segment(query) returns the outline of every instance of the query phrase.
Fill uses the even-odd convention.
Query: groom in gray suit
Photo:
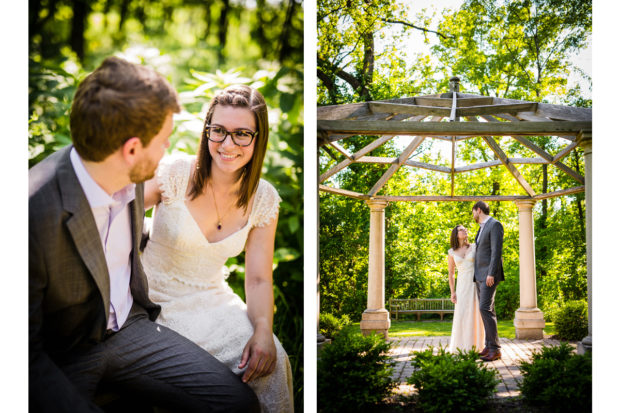
[[[172,114],[180,111],[177,94],[166,80],[150,68],[130,63],[118,58],[107,58],[97,69],[83,80],[75,94],[70,116],[73,145],[54,153],[29,171],[29,407],[31,412],[102,412],[92,400],[102,384],[147,405],[152,404],[177,412],[230,411],[258,411],[258,401],[253,391],[225,366],[197,345],[173,331],[155,323],[161,308],[149,300],[147,280],[138,254],[144,216],[143,181],[151,178],[169,143],[168,139],[173,127]]]
[[[488,205],[482,201],[478,201],[472,208],[473,219],[481,226],[476,235],[476,247],[474,271],[474,280],[476,284],[479,300],[479,307],[485,331],[485,347],[480,354],[482,360],[491,361],[501,358],[501,354],[497,326],[497,319],[494,306],[494,300],[497,284],[504,279],[502,256],[503,240],[504,231],[501,223],[495,219],[489,216],[490,211]]]

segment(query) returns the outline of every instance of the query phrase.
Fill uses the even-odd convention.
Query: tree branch
[[[355,91],[360,88],[361,84],[359,80],[349,73],[341,69],[334,65],[329,62],[322,59],[318,58],[317,63],[321,66],[329,68],[334,74],[342,79],[348,83],[352,86]]]
[[[455,36],[451,35],[446,35],[442,33],[425,28],[416,26],[410,23],[398,20],[387,19],[383,19],[381,20],[387,23],[401,24],[424,32],[428,32],[433,33],[445,39],[450,38],[455,38]]]

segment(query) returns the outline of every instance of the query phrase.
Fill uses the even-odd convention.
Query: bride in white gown
[[[479,310],[479,302],[474,283],[474,261],[476,244],[468,244],[467,239],[467,231],[461,224],[453,229],[450,240],[452,248],[448,251],[449,281],[451,293],[451,300],[455,305],[451,337],[448,350],[455,353],[458,349],[469,350],[473,347],[480,352],[484,346],[484,329]],[[458,271],[458,278],[455,292],[455,267]]]
[[[156,205],[150,238],[141,258],[149,281],[150,298],[163,307],[158,322],[178,332],[198,344],[240,376],[256,392],[263,412],[289,412],[293,411],[292,374],[287,354],[272,331],[274,301],[273,297],[272,270],[275,234],[280,199],[274,187],[260,177],[268,136],[267,107],[259,92],[244,85],[226,88],[212,100],[205,122],[205,127],[197,155],[173,155],[162,160],[154,179],[146,183],[145,207]],[[227,285],[224,265],[228,258],[239,255],[245,249],[245,289],[247,304]]]

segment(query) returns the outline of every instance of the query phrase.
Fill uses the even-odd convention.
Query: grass
[[[446,320],[442,321],[430,319],[421,321],[396,321],[392,320],[390,329],[388,333],[390,337],[427,336],[450,336],[452,328],[452,320]],[[498,320],[498,333],[500,337],[514,339],[515,337],[515,328],[512,320]],[[555,334],[555,329],[554,324],[550,322],[545,322],[544,335],[551,335]],[[359,323],[354,323],[345,328],[352,329],[359,332]]]

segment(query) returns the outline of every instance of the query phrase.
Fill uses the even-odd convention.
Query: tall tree
[[[382,98],[388,95],[397,93],[401,95],[411,91],[414,84],[407,70],[403,51],[389,44],[385,50],[377,51],[376,38],[383,35],[390,30],[395,41],[399,40],[406,29],[441,34],[407,21],[406,10],[403,5],[389,0],[319,0],[317,4],[318,43],[317,58],[317,76],[319,80],[319,104],[334,104],[349,101],[365,101]],[[397,27],[402,31],[392,30]]]

